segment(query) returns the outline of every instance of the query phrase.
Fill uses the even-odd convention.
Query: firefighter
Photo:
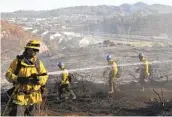
[[[35,108],[36,105],[41,103],[42,101],[41,87],[45,85],[47,81],[48,77],[47,72],[45,68],[43,63],[37,58],[37,54],[38,54],[40,48],[40,44],[38,40],[31,40],[26,44],[25,49],[22,55],[18,55],[16,59],[14,59],[10,65],[6,74],[6,79],[11,83],[13,83],[14,89],[11,95],[11,100],[10,104],[12,109],[10,110],[9,115],[12,116],[33,116]],[[36,64],[39,65],[39,68],[36,67]]]
[[[71,75],[65,67],[64,63],[63,62],[59,62],[58,65],[58,66],[60,69],[61,71],[62,69],[62,73],[60,77],[61,77],[61,82],[60,80],[58,91],[60,100],[61,99],[68,99],[71,94],[73,100],[76,99],[76,95],[74,93],[71,88],[71,82],[72,78]]]
[[[140,61],[142,62],[138,69],[135,71],[140,72],[139,82],[142,87],[142,91],[144,91],[145,84],[145,80],[149,78],[149,73],[150,75],[149,70],[149,63],[145,56],[144,57],[143,53],[140,53],[139,56],[138,55]]]
[[[116,90],[116,81],[118,70],[117,64],[115,60],[113,60],[111,55],[110,54],[106,56],[106,59],[108,63],[108,65],[112,65],[111,66],[109,74],[109,87],[110,91],[107,93],[111,94],[115,92],[113,91]]]

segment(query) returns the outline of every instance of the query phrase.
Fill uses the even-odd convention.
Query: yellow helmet
[[[26,45],[25,48],[29,48],[38,50],[38,52],[40,48],[40,44],[38,40],[33,40],[29,41]]]

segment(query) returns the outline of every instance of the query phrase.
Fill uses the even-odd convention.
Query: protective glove
[[[28,78],[24,77],[18,77],[17,79],[17,83],[22,84],[28,84],[29,80]]]
[[[32,74],[31,77],[31,83],[35,84],[39,84],[39,76],[38,78],[37,74]]]

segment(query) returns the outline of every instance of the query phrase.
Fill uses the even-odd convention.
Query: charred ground
[[[111,95],[107,94],[108,89],[107,88],[108,86],[104,84],[97,84],[87,81],[80,81],[77,85],[73,85],[73,89],[77,96],[77,99],[73,101],[72,100],[68,100],[60,102],[56,99],[56,90],[52,90],[52,87],[47,98],[44,114],[53,116],[68,115],[92,116],[102,116],[106,115],[117,116],[147,116],[168,115],[172,115],[172,103],[171,86],[172,82],[170,82],[166,83],[163,87],[159,85],[154,88],[157,91],[161,98],[164,98],[164,107],[163,109],[160,100],[159,102],[159,97],[155,93],[151,84],[148,83],[145,92],[140,91],[141,87],[136,83],[130,83],[127,85],[121,85],[117,88],[121,89],[115,92],[115,93]],[[163,91],[163,97],[161,94]]]

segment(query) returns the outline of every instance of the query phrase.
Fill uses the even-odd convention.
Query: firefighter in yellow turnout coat
[[[148,79],[150,74],[149,71],[149,63],[145,56],[141,53],[139,55],[139,59],[142,63],[141,64],[137,70],[138,71],[140,72],[140,77],[139,82],[142,87],[142,91],[144,91],[145,83],[145,79]]]
[[[76,95],[74,93],[71,88],[71,79],[72,81],[71,75],[65,67],[63,62],[59,62],[58,65],[58,67],[62,70],[61,81],[59,85],[59,90],[58,88],[59,93],[58,91],[59,95],[59,98],[62,99],[68,99],[70,95],[72,95],[72,99],[76,99]],[[70,94],[66,96],[65,97],[66,94]]]
[[[14,87],[17,88],[16,92],[12,92],[15,94],[12,97],[12,109],[10,112],[10,116],[20,116],[29,115],[29,116],[33,115],[34,106],[37,104],[42,102],[41,87],[45,85],[47,81],[48,77],[46,73],[48,73],[47,72],[43,64],[40,60],[37,59],[36,55],[39,51],[40,44],[39,41],[35,40],[30,40],[25,47],[25,50],[22,55],[13,61],[8,69],[7,73],[6,74],[6,79],[11,83],[13,83]],[[35,66],[35,65],[38,61],[39,63],[39,71]],[[39,76],[37,75],[40,74],[45,74],[41,76]],[[18,73],[16,73],[16,69],[18,69]],[[20,64],[20,66],[17,65]],[[18,68],[19,66],[20,68],[20,69]],[[20,62],[19,60],[20,58]]]
[[[114,93],[114,90],[116,90],[116,81],[118,70],[117,64],[113,59],[112,61],[112,56],[111,55],[107,55],[106,58],[106,59],[108,63],[108,65],[111,65],[111,69],[109,75],[109,85],[110,91],[107,93],[111,93],[109,94]]]

